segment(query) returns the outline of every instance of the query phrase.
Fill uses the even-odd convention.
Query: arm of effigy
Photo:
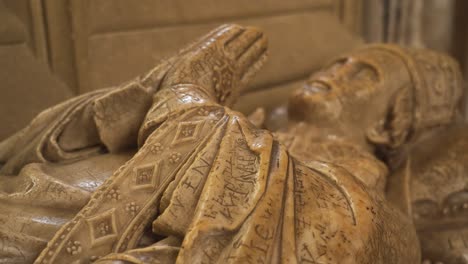
[[[154,97],[153,104],[147,115],[139,133],[140,148],[136,155],[110,177],[93,195],[89,203],[69,222],[60,229],[36,261],[38,263],[60,261],[72,262],[77,260],[89,261],[112,252],[119,252],[136,247],[145,227],[157,216],[162,194],[179,172],[183,173],[189,165],[193,163],[197,155],[212,138],[213,134],[229,120],[226,109],[217,103],[227,103],[229,98],[237,98],[230,95],[233,82],[221,82],[217,74],[226,73],[227,80],[235,80],[239,77],[241,82],[258,69],[260,61],[264,58],[263,48],[267,42],[255,29],[245,30],[237,26],[228,26],[216,33],[202,49],[187,53],[169,69],[161,88]],[[235,49],[244,52],[248,51],[244,46],[253,48],[251,53],[237,61],[241,66],[233,64],[220,50],[209,48],[221,41],[226,41],[244,30],[247,35]],[[186,68],[189,73],[200,74],[199,78],[183,79]],[[193,66],[208,61],[201,69]],[[213,52],[216,56],[210,57]]]

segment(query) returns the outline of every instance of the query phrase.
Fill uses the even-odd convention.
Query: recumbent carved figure
[[[452,182],[445,183],[446,192],[440,196],[430,191],[440,174],[423,172],[432,169],[423,146],[438,140],[459,122],[462,87],[458,66],[451,58],[430,51],[406,49],[391,45],[368,46],[336,60],[308,80],[292,94],[289,103],[289,122],[279,131],[273,133],[255,126],[245,116],[229,108],[266,59],[267,39],[259,29],[225,24],[193,43],[146,74],[117,88],[105,89],[86,94],[44,111],[24,129],[0,144],[1,175],[0,179],[2,259],[14,263],[34,262],[39,263],[218,263],[421,263],[418,235],[426,241],[421,243],[424,261],[463,261],[463,250],[442,249],[445,233],[435,226],[448,226],[449,232],[460,229],[460,225],[449,225],[456,220],[464,226],[462,218],[440,223],[430,217],[423,223],[417,219],[431,211],[419,206],[421,197],[436,204],[441,201],[463,208],[465,195],[458,187],[466,178],[461,153],[434,159],[449,159],[460,165],[459,176]],[[417,160],[418,169],[413,169],[411,160]]]

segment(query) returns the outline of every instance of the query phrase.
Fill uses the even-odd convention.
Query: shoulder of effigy
[[[355,172],[349,170],[343,166],[339,164],[331,162],[319,160],[300,160],[294,157],[293,156],[294,167],[299,170],[302,169],[302,172],[310,175],[314,175],[322,177],[335,184],[338,184],[344,186],[353,186],[362,190],[366,190],[367,189],[363,183],[356,178]]]

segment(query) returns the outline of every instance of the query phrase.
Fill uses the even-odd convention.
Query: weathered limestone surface
[[[410,181],[397,177],[399,169],[411,157],[418,157],[417,150],[423,140],[439,132],[443,135],[458,119],[462,88],[459,68],[451,58],[431,51],[406,49],[391,45],[369,46],[340,57],[300,84],[290,96],[287,121],[279,111],[265,120],[279,128],[275,133],[261,128],[264,114],[260,111],[248,118],[230,108],[267,59],[267,36],[256,28],[233,25],[224,25],[207,34],[143,75],[118,87],[94,91],[72,99],[43,112],[24,129],[0,144],[0,209],[2,248],[0,259],[10,263],[225,263],[421,263],[421,252],[418,237],[425,238],[411,208],[429,181],[420,180],[416,170]],[[442,251],[433,256],[427,253],[439,240],[431,238],[428,243],[421,243],[424,257],[436,261],[443,260],[450,252]],[[458,195],[453,201],[462,206]],[[458,180],[446,184],[458,186]]]

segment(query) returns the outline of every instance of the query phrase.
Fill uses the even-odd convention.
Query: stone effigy
[[[462,90],[458,65],[451,58],[430,51],[406,49],[391,45],[372,45],[339,58],[313,76],[289,98],[289,121],[277,132],[260,129],[262,114],[248,118],[230,108],[248,82],[261,67],[266,58],[268,40],[259,29],[226,24],[193,43],[146,74],[118,88],[100,90],[80,96],[43,112],[26,128],[0,144],[1,177],[0,184],[1,258],[11,263],[218,263],[421,263],[420,222],[411,220],[415,212],[408,196],[425,188],[424,174],[415,171],[410,185],[407,174],[398,173],[426,139],[457,123]],[[427,252],[436,242],[421,243],[423,255],[436,262],[449,255],[448,250],[432,256]],[[460,174],[460,179],[446,184],[456,188],[465,175]]]

